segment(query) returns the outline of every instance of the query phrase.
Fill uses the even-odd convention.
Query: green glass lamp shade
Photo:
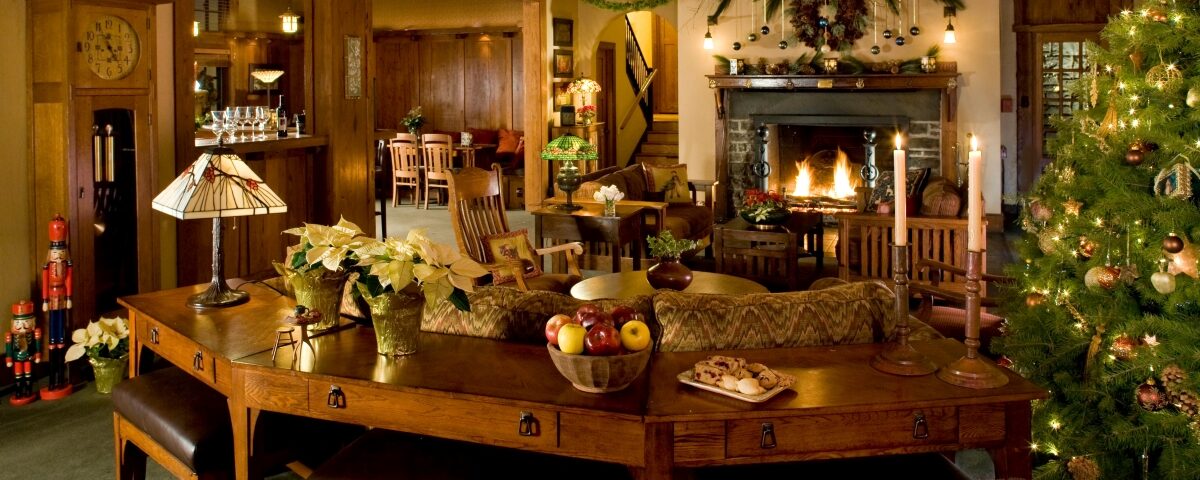
[[[566,162],[560,168],[555,180],[559,189],[567,194],[567,203],[558,207],[564,210],[572,211],[583,208],[573,203],[573,192],[577,190],[581,183],[580,173],[575,160],[597,160],[598,154],[596,146],[581,138],[571,135],[563,135],[551,141],[541,152],[542,160]]]

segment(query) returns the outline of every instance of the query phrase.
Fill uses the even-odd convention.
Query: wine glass
[[[235,107],[230,106],[225,108],[225,115],[224,126],[230,143],[237,141],[237,133],[239,121],[239,110]]]
[[[266,128],[269,118],[269,113],[266,107],[260,106],[255,108],[255,116],[259,132],[259,138],[263,140],[267,139]]]
[[[242,110],[241,119],[243,128],[242,137],[242,141],[253,140],[253,123],[254,125],[253,107],[247,106],[238,107]],[[245,131],[246,129],[250,130],[250,137],[246,137]]]
[[[213,132],[216,137],[216,142],[220,145],[224,127],[224,112],[215,110],[214,110],[210,112],[212,118],[212,122],[209,127]]]

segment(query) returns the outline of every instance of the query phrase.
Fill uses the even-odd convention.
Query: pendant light
[[[704,36],[703,43],[703,48],[706,50],[714,50],[714,41],[713,37],[711,33],[711,21],[707,27],[706,25],[706,32]]]
[[[282,27],[282,31],[289,34],[296,33],[298,30],[300,16],[294,13],[289,5],[283,14],[279,16],[281,20]]]
[[[944,15],[948,21],[944,36],[943,43],[948,44],[956,44],[956,33],[952,21],[956,15],[956,11],[954,7],[944,7]]]

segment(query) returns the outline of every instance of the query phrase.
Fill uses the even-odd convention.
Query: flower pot
[[[652,287],[656,289],[663,289],[663,288],[681,291],[688,287],[693,279],[692,271],[677,258],[660,258],[659,262],[646,271],[647,280]]]
[[[101,357],[89,358],[89,363],[93,366],[96,390],[102,394],[110,394],[117,383],[120,383],[125,377],[127,370],[128,355],[117,358],[105,358]]]
[[[334,273],[324,269],[316,269],[302,273],[290,273],[287,278],[294,291],[297,304],[305,306],[310,310],[316,310],[322,314],[320,322],[308,326],[309,333],[316,333],[337,326],[340,313],[344,287],[348,275],[344,272]]]
[[[790,211],[785,209],[780,209],[771,211],[764,217],[757,219],[745,210],[739,212],[741,217],[753,226],[760,229],[771,229],[787,222],[790,216]]]
[[[377,350],[379,354],[389,356],[409,355],[417,351],[423,309],[425,305],[424,298],[418,294],[390,292],[366,299],[370,307],[370,312],[377,341]]]

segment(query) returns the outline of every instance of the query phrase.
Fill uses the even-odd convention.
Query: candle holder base
[[[921,353],[916,350],[911,344],[888,343],[882,352],[872,358],[870,363],[873,368],[882,372],[902,376],[921,376],[933,373],[937,370],[936,366]]]
[[[969,358],[965,356],[938,370],[936,376],[943,381],[953,385],[975,389],[984,389],[1001,387],[1009,382],[1008,376],[1001,371],[999,367],[982,357]]]

